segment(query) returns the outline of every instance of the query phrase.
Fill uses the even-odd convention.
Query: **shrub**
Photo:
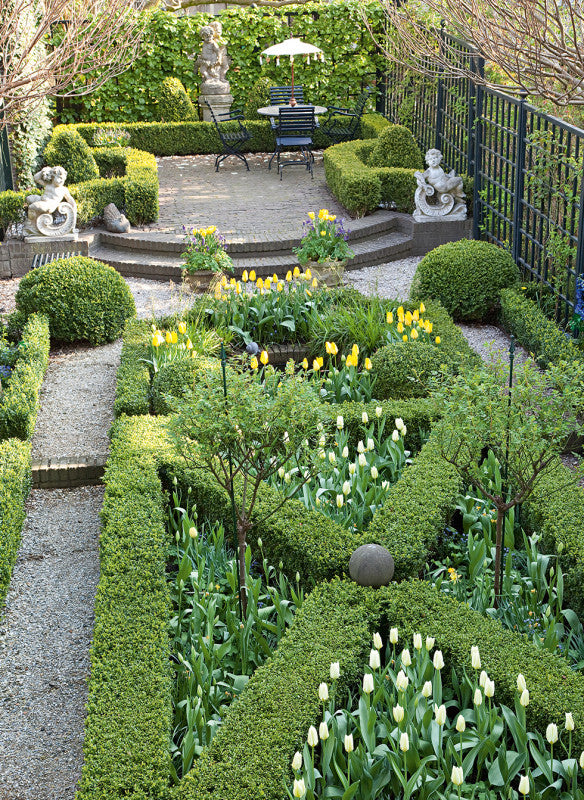
[[[48,363],[50,342],[49,337],[49,326],[47,318],[34,313],[23,326],[22,337],[17,356],[8,386],[0,398],[0,440],[15,437],[25,440],[31,437],[37,416],[41,386]]]
[[[410,291],[410,298],[415,301],[437,298],[455,319],[471,321],[494,321],[494,316],[499,304],[501,289],[514,285],[519,280],[519,271],[510,254],[496,245],[480,241],[461,240],[439,246],[426,255],[418,265]]]
[[[99,169],[100,178],[105,178],[120,177],[125,175],[126,171],[128,157],[127,152],[127,148],[114,146],[101,146],[93,149],[93,154]]]
[[[161,83],[158,103],[159,115],[161,121],[171,122],[192,121],[198,121],[198,115],[196,110],[181,81],[175,77],[166,77]]]
[[[19,222],[24,217],[24,207],[26,199],[26,192],[16,192],[9,190],[4,192],[0,192],[0,242],[3,238],[3,233],[11,224]]]
[[[265,76],[259,78],[251,89],[248,95],[243,109],[246,120],[259,120],[266,119],[257,113],[257,109],[263,107],[270,105],[270,88],[273,84],[271,79]]]
[[[364,114],[361,118],[360,124],[361,138],[364,139],[375,139],[391,124],[385,117],[380,114],[374,113],[369,114]]]
[[[4,602],[19,547],[21,530],[26,515],[24,505],[30,489],[30,477],[31,447],[30,442],[24,442],[17,439],[8,439],[0,443],[0,606]]]
[[[215,358],[199,357],[195,358],[186,358],[163,365],[155,375],[152,381],[152,404],[154,413],[162,415],[171,413],[172,399],[184,399],[189,389],[193,388],[194,380],[197,374],[202,372],[208,376],[212,372],[216,373],[217,380],[221,380],[221,370],[220,361]]]
[[[51,336],[62,341],[86,340],[95,345],[116,339],[120,334],[126,319],[135,314],[134,300],[124,279],[110,266],[86,257],[76,256],[56,260],[29,272],[22,280],[16,295],[16,308],[28,316],[36,312],[45,313],[49,320]]]
[[[88,145],[78,132],[71,128],[55,130],[44,151],[44,157],[47,164],[51,166],[63,166],[67,171],[67,183],[72,184],[94,179],[99,177],[99,171],[94,157]]]
[[[421,152],[411,132],[402,125],[389,125],[379,135],[367,163],[372,167],[397,167],[418,170],[423,169],[423,161]]]
[[[376,377],[375,394],[381,399],[426,397],[429,392],[429,382],[433,374],[440,371],[441,366],[445,360],[445,354],[436,346],[422,342],[409,341],[389,344],[383,347],[372,356],[372,374]]]
[[[124,328],[122,349],[120,363],[117,374],[116,391],[114,403],[114,414],[116,418],[123,414],[130,415],[147,415],[150,411],[150,371],[148,365],[140,360],[148,357],[148,344],[151,337],[150,327],[146,321],[132,318],[127,320]]]

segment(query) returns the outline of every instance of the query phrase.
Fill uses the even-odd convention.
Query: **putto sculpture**
[[[417,188],[415,194],[415,204],[414,219],[419,222],[441,219],[452,220],[465,220],[467,215],[465,196],[463,189],[463,180],[452,171],[447,175],[441,166],[442,154],[439,150],[433,148],[427,151],[425,158],[428,167],[423,173],[418,171],[414,172],[417,182]],[[432,198],[429,202],[428,198]]]
[[[76,229],[77,209],[76,202],[65,185],[67,174],[66,170],[60,166],[45,167],[35,174],[34,179],[37,184],[43,187],[43,195],[34,194],[27,196],[27,218],[24,228],[24,232],[27,239],[36,238],[63,238],[76,240],[78,233]],[[64,219],[54,221],[56,212]]]
[[[214,20],[208,25],[201,28],[200,33],[202,44],[200,53],[191,55],[194,60],[202,79],[200,90],[200,106],[203,111],[203,117],[208,120],[209,113],[204,101],[208,101],[217,114],[229,112],[233,99],[226,75],[230,65],[226,44],[222,37],[222,25],[218,20]]]

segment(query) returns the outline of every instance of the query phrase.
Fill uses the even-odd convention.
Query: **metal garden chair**
[[[216,157],[215,162],[215,171],[217,171],[221,162],[230,156],[234,156],[243,161],[249,172],[249,165],[244,155],[240,152],[246,143],[251,139],[251,135],[242,123],[244,116],[240,111],[232,111],[216,115],[207,100],[205,102],[209,110],[223,149],[223,152]],[[237,127],[229,126],[228,123],[233,121],[237,122]]]
[[[316,125],[314,108],[290,108],[282,105],[279,109],[278,124],[276,130],[276,149],[269,162],[268,166],[270,170],[272,161],[276,157],[281,181],[283,174],[283,167],[287,165],[300,164],[304,165],[313,179],[313,169],[314,157],[312,153],[313,142],[312,137]],[[298,148],[301,154],[300,158],[281,161],[280,156],[282,151],[286,151]]]
[[[284,105],[289,103],[291,96],[291,86],[275,86],[270,88],[270,105]],[[296,101],[300,104],[304,104],[303,85],[294,85],[294,94]]]
[[[354,109],[342,108],[333,106],[328,108],[327,114],[327,118],[323,124],[321,129],[325,134],[334,144],[354,139],[357,134],[366,103],[372,90],[367,88],[357,99]]]

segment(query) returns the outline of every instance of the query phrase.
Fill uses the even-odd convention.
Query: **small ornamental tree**
[[[494,585],[496,602],[501,593],[501,558],[505,515],[513,507],[521,504],[532,494],[545,470],[553,466],[571,436],[582,428],[577,416],[577,409],[582,407],[582,393],[554,390],[547,375],[539,371],[529,361],[524,364],[510,392],[506,382],[506,366],[500,362],[489,369],[483,368],[466,375],[448,376],[440,381],[433,394],[436,408],[443,420],[434,428],[444,459],[456,467],[464,480],[478,489],[496,507],[496,551]],[[490,449],[501,465],[504,478],[503,490],[498,494],[486,483],[480,468],[480,455]],[[574,471],[574,481],[578,480],[583,471]]]
[[[244,615],[246,610],[245,581],[245,553],[247,537],[255,522],[259,524],[278,511],[288,498],[285,493],[261,520],[253,520],[253,514],[262,484],[286,464],[292,453],[305,480],[309,480],[314,470],[311,466],[313,459],[309,442],[316,432],[318,399],[314,388],[290,368],[284,373],[278,373],[271,367],[259,368],[256,357],[251,360],[252,368],[243,362],[232,363],[227,371],[225,388],[219,372],[202,373],[195,377],[195,387],[186,400],[178,404],[178,414],[171,421],[171,437],[190,468],[209,472],[221,487],[233,497],[238,548],[239,580]],[[267,354],[262,354],[261,360],[267,360]]]

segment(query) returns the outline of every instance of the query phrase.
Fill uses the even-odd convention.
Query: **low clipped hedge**
[[[126,321],[123,333],[123,343],[118,371],[114,404],[114,417],[120,417],[123,413],[129,416],[138,415],[144,415],[150,413],[150,368],[140,359],[145,359],[148,355],[148,344],[151,334],[148,322],[132,318]]]
[[[0,439],[8,439],[12,437],[24,440],[31,438],[38,412],[40,391],[48,363],[50,343],[48,319],[44,315],[34,314],[28,318],[24,327],[16,361],[7,387],[0,397]]]
[[[444,355],[437,346],[423,342],[408,341],[388,344],[378,350],[372,357],[372,374],[376,377],[375,390],[377,395],[382,398],[415,398],[426,397],[429,393],[431,381],[435,373],[439,373],[445,360]]]
[[[31,452],[31,443],[12,438],[0,442],[0,606],[4,603],[20,542],[20,536],[25,517],[25,504],[30,488]]]
[[[375,146],[375,139],[349,141],[329,147],[324,154],[324,166],[327,183],[335,198],[351,213],[362,216],[376,209],[382,203],[393,204],[398,211],[409,213],[413,212],[416,186],[415,170],[396,167],[371,167],[367,165]]]
[[[574,342],[565,335],[552,320],[548,319],[535,302],[526,297],[518,290],[510,288],[502,291],[500,295],[501,306],[500,315],[500,321],[505,330],[514,335],[519,343],[532,354],[539,365],[544,368],[551,364],[564,360],[570,362],[584,357],[583,353]]]
[[[3,240],[5,230],[12,224],[20,221],[24,215],[24,207],[26,199],[26,192],[17,192],[10,190],[0,192],[0,241]]]

